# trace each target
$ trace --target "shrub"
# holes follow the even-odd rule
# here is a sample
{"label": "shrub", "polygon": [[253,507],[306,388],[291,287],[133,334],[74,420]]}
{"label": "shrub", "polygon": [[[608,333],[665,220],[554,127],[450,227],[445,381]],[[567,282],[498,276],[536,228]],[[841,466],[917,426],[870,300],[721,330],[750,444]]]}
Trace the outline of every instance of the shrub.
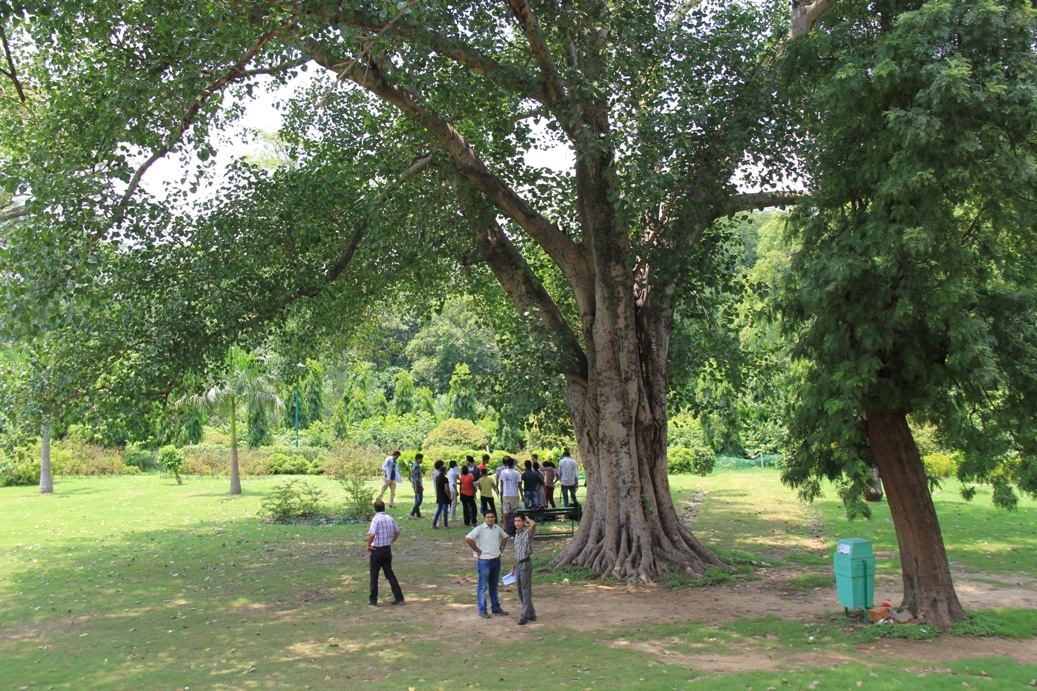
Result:
{"label": "shrub", "polygon": [[925,456],[922,458],[925,469],[926,475],[931,478],[946,478],[955,474],[957,470],[957,463],[953,456],[945,453],[934,453]]}
{"label": "shrub", "polygon": [[309,519],[323,515],[320,506],[324,498],[324,492],[320,489],[309,484],[306,480],[298,479],[289,479],[283,483],[275,486],[270,493],[261,503],[262,514],[275,521],[284,522],[296,519]]}
{"label": "shrub", "polygon": [[301,475],[308,474],[310,469],[310,463],[306,458],[301,455],[289,455],[278,452],[269,455],[268,460],[271,473],[277,475]]}
{"label": "shrub", "polygon": [[184,466],[186,459],[184,453],[172,445],[166,445],[161,448],[158,453],[158,463],[164,468],[173,472],[179,486],[183,484],[179,474],[179,470]]}
{"label": "shrub", "polygon": [[374,490],[367,486],[362,468],[355,466],[347,466],[336,476],[336,480],[342,485],[347,497],[343,516],[360,520],[370,519],[373,514]]}
{"label": "shrub", "polygon": [[713,471],[716,463],[716,455],[711,449],[704,447],[689,448],[685,447],[670,447],[667,452],[668,466],[670,474],[686,474],[707,475]]}
{"label": "shrub", "polygon": [[[56,442],[51,445],[52,472],[57,475],[100,476],[141,474],[141,469],[135,466],[126,465],[120,452],[115,449],[77,442]],[[34,453],[38,454],[38,446]]]}
{"label": "shrub", "polygon": [[138,443],[128,443],[125,448],[122,454],[122,458],[125,465],[136,467],[142,471],[151,466],[154,460],[153,452],[143,448]]}
{"label": "shrub", "polygon": [[485,448],[488,441],[486,432],[470,421],[456,418],[450,418],[437,425],[425,438],[422,444],[422,449],[430,449],[440,447]]}
{"label": "shrub", "polygon": [[39,484],[40,478],[40,465],[38,460],[34,460],[28,453],[21,451],[13,459],[0,452],[0,487],[15,486],[29,486]]}

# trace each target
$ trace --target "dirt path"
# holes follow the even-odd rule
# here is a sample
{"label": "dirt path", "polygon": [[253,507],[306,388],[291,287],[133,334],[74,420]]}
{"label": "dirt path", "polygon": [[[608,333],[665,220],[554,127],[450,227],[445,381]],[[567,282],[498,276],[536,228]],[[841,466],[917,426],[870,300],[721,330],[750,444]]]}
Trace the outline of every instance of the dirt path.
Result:
{"label": "dirt path", "polygon": [[[722,586],[669,589],[656,585],[633,590],[615,584],[537,584],[534,592],[539,621],[524,629],[531,635],[542,635],[545,629],[566,628],[581,631],[606,631],[636,626],[689,620],[721,625],[735,619],[771,616],[808,623],[829,621],[827,615],[840,609],[834,587],[820,588],[804,593],[790,587],[788,580],[805,572],[803,567],[783,567],[757,570],[758,579]],[[664,643],[632,643],[613,640],[612,645],[638,648],[662,661],[708,672],[828,667],[873,657],[901,659],[918,671],[937,670],[939,664],[966,658],[990,656],[1007,657],[1026,664],[1037,664],[1037,640],[1023,640],[945,637],[932,641],[881,640],[841,653],[822,652],[810,653],[768,652],[733,646],[731,655],[682,655],[667,651]],[[458,603],[437,612],[438,629],[449,630],[472,625],[476,615],[474,599],[476,576],[470,556],[460,543],[464,533],[460,530],[417,548],[397,552],[398,569],[406,571],[408,561],[417,567],[421,560],[455,561],[460,575],[446,583],[419,585],[413,583],[407,597],[410,605],[393,614],[401,620],[421,621],[428,615],[423,604],[431,601],[431,594],[456,593]],[[969,610],[1003,607],[1037,607],[1037,583],[1032,579],[1011,581],[987,575],[969,578],[957,573],[954,578],[961,603]],[[899,578],[878,578],[875,598],[897,604],[902,596]],[[514,589],[501,587],[502,603],[517,616],[518,604]]]}

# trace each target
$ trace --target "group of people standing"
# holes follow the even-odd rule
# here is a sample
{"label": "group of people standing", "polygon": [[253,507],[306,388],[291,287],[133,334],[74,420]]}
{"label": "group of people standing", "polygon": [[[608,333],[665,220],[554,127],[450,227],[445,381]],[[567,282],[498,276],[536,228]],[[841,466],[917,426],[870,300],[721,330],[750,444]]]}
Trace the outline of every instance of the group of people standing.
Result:
{"label": "group of people standing", "polygon": [[[478,578],[476,597],[479,617],[489,619],[494,615],[503,616],[510,615],[501,605],[498,584],[501,574],[501,561],[509,536],[496,522],[496,512],[491,510],[484,513],[483,522],[472,529],[464,538],[476,558]],[[400,530],[392,516],[385,512],[385,503],[379,499],[374,502],[375,515],[370,524],[367,540],[370,578],[369,605],[378,606],[379,574],[384,573],[394,597],[390,605],[403,605],[405,601],[402,590],[392,566],[392,546],[399,538]],[[516,514],[513,519],[514,531],[514,561],[511,572],[514,576],[521,609],[518,626],[538,619],[532,600],[532,539],[537,523],[531,518]]]}
{"label": "group of people standing", "polygon": [[[550,460],[541,464],[536,454],[523,463],[524,472],[517,471],[518,460],[506,455],[501,465],[492,473],[488,470],[489,454],[484,454],[479,465],[471,455],[460,468],[457,461],[435,461],[432,477],[437,507],[431,526],[438,529],[441,518],[443,528],[449,528],[448,521],[456,518],[457,503],[461,502],[464,524],[473,528],[464,538],[477,560],[478,581],[476,598],[480,617],[507,616],[508,612],[501,607],[498,589],[503,551],[510,537],[514,540],[514,563],[512,569],[521,606],[519,626],[538,619],[532,602],[532,537],[538,524],[530,517],[516,513],[522,500],[526,509],[555,507],[554,488],[561,485],[564,507],[577,504],[578,467],[567,448],[556,467]],[[403,480],[399,465],[400,452],[396,451],[383,462],[384,484],[374,504],[376,513],[369,528],[367,550],[370,555],[370,605],[377,605],[379,573],[384,573],[394,597],[390,604],[403,605],[404,597],[392,567],[391,547],[401,534],[395,519],[387,513],[381,497],[390,490],[390,507],[395,507],[396,484]],[[423,454],[417,453],[411,468],[410,480],[414,494],[414,504],[408,518],[419,519],[424,496]],[[500,498],[505,529],[497,523],[495,495]],[[481,524],[478,519],[475,500],[477,493],[480,499]]]}
{"label": "group of people standing", "polygon": [[[556,485],[561,485],[564,506],[575,504],[578,479],[577,464],[566,448],[557,468],[550,460],[541,464],[536,454],[524,463],[524,472],[520,473],[516,468],[518,460],[506,455],[501,465],[491,474],[488,469],[490,454],[484,454],[481,463],[477,464],[473,456],[467,456],[464,464],[459,467],[457,461],[436,460],[431,478],[437,507],[431,527],[438,529],[442,518],[442,528],[449,528],[449,521],[457,518],[457,504],[461,503],[464,526],[479,526],[479,513],[496,512],[495,495],[501,499],[502,513],[507,517],[518,508],[520,499],[526,508],[555,507],[554,493]],[[423,454],[417,453],[410,471],[410,481],[414,494],[414,505],[408,517],[414,519],[423,517],[420,508],[424,499],[424,483]],[[387,490],[391,491],[389,507],[394,507],[396,486],[402,479],[399,463],[400,452],[396,451],[383,462],[384,484],[377,498],[381,500]],[[480,501],[480,507],[476,508],[476,495]]]}

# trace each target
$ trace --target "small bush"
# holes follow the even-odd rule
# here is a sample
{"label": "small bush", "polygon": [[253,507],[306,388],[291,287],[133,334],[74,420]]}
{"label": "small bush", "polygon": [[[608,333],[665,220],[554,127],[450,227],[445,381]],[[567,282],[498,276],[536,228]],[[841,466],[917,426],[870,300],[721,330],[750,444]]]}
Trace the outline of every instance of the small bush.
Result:
{"label": "small bush", "polygon": [[422,444],[422,449],[430,449],[440,447],[485,448],[488,442],[487,434],[475,424],[467,420],[452,418],[445,420],[433,429],[425,438]]}
{"label": "small bush", "polygon": [[146,470],[151,467],[154,461],[154,457],[152,452],[135,443],[128,443],[122,454],[123,461],[125,465],[135,467],[142,471]]}
{"label": "small bush", "polygon": [[184,466],[186,459],[184,453],[172,445],[166,445],[161,448],[158,453],[158,463],[165,469],[173,472],[179,486],[183,484],[179,474],[180,469]]}
{"label": "small bush", "polygon": [[310,467],[309,461],[301,455],[288,455],[281,453],[275,453],[270,455],[267,459],[270,465],[271,473],[277,475],[304,475],[309,473]]}
{"label": "small bush", "polygon": [[945,478],[950,477],[957,472],[957,463],[953,456],[945,453],[935,453],[924,456],[922,459],[927,477],[934,478]]}
{"label": "small bush", "polygon": [[347,496],[346,502],[343,513],[345,517],[361,520],[370,519],[373,515],[374,490],[367,486],[362,469],[354,466],[343,469],[335,478],[342,486]]}
{"label": "small bush", "polygon": [[[52,443],[51,448],[52,471],[57,475],[92,476],[130,475],[142,473],[139,467],[126,465],[120,452],[116,449],[71,441]],[[38,455],[38,446],[34,452]]]}
{"label": "small bush", "polygon": [[668,469],[671,474],[693,474],[705,476],[712,472],[716,464],[716,455],[712,450],[706,447],[689,448],[685,447],[671,447],[667,452]]}
{"label": "small bush", "polygon": [[324,498],[324,492],[301,479],[290,479],[273,488],[268,496],[263,499],[261,506],[262,514],[274,521],[283,522],[299,519],[310,519],[323,515],[321,504]]}
{"label": "small bush", "polygon": [[38,459],[33,459],[27,454],[21,453],[14,459],[8,457],[0,451],[0,487],[17,486],[28,486],[40,484],[40,464]]}

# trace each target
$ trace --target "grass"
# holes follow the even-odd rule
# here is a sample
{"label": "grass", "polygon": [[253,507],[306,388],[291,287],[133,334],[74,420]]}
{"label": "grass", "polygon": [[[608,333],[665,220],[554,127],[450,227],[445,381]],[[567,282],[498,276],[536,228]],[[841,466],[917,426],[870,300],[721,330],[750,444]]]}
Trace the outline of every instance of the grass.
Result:
{"label": "grass", "polygon": [[[999,659],[921,666],[878,657],[857,663],[766,671],[705,671],[678,656],[821,653],[859,657],[870,639],[838,613],[812,626],[771,616],[710,625],[693,611],[681,622],[599,631],[541,625],[519,634],[495,621],[483,627],[471,615],[473,570],[461,542],[465,527],[431,531],[428,521],[404,521],[411,495],[400,492],[395,511],[405,535],[394,552],[409,604],[401,611],[367,608],[366,525],[273,525],[257,520],[260,504],[280,478],[245,478],[242,496],[226,496],[226,479],[187,478],[180,488],[172,478],[152,476],[81,479],[59,477],[54,495],[41,498],[33,487],[0,489],[0,688],[322,688],[356,685],[371,689],[501,688],[681,689],[686,688],[807,688],[816,681],[830,688],[851,688],[859,681],[924,688],[961,688],[963,682],[1021,686],[1037,676],[1037,667]],[[759,568],[786,569],[806,593],[831,576],[831,552],[838,537],[863,536],[874,541],[881,574],[896,571],[895,539],[880,504],[871,523],[846,524],[832,499],[804,507],[779,485],[775,470],[726,471],[707,478],[671,477],[678,506],[695,492],[705,496],[693,529],[737,570],[715,574],[737,582]],[[936,497],[938,512],[952,517],[943,529],[954,568],[999,579],[1023,577],[1037,569],[1032,542],[1037,515],[1033,502],[1023,501],[1015,514],[997,515],[982,494],[970,507],[950,493]],[[986,610],[954,633],[1027,638],[1037,633],[1037,614],[1029,610]],[[598,577],[585,569],[547,570],[546,565],[565,541],[553,538],[536,540],[536,583],[570,581],[575,597],[592,597]],[[333,505],[346,502],[339,484],[316,477]],[[644,646],[665,647],[671,654],[646,654]],[[457,557],[430,558],[431,546]],[[999,529],[1024,531],[1025,535],[1000,536]],[[508,650],[519,639],[521,655]]]}

